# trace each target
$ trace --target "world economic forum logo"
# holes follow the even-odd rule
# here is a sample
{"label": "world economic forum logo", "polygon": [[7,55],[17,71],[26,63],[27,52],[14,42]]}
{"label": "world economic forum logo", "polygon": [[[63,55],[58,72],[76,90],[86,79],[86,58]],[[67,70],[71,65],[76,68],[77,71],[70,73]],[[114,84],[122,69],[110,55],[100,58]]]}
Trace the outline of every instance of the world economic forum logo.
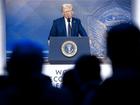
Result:
{"label": "world economic forum logo", "polygon": [[66,56],[67,57],[73,57],[77,52],[77,46],[75,42],[71,41],[66,41],[62,44],[61,49],[62,54]]}

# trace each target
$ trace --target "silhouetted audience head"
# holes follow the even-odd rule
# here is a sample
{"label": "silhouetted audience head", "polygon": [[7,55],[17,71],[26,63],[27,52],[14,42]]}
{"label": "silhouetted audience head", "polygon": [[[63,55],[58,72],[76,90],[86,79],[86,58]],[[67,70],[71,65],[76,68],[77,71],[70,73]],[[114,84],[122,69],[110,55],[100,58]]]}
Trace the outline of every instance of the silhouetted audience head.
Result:
{"label": "silhouetted audience head", "polygon": [[17,105],[30,104],[49,105],[58,105],[58,104],[62,105],[66,105],[67,101],[69,105],[71,105],[72,101],[71,102],[71,97],[67,91],[56,88],[52,86],[50,77],[46,76],[42,74],[42,67],[44,62],[43,55],[43,48],[40,44],[30,40],[21,40],[16,43],[15,44],[12,51],[13,51],[10,58],[7,63],[8,80],[10,81],[10,86],[7,90],[9,91],[5,93],[7,94],[6,99],[8,96],[8,100],[7,98],[9,104],[7,105]]}
{"label": "silhouetted audience head", "polygon": [[87,102],[91,104],[89,105],[99,105],[104,104],[108,105],[117,104],[124,104],[129,103],[134,104],[139,103],[139,96],[138,98],[139,92],[139,69],[140,49],[140,32],[138,28],[132,23],[123,23],[113,26],[107,33],[107,53],[112,63],[112,67],[113,73],[112,77],[109,78],[102,82],[102,83],[100,86],[100,87],[96,93],[96,96],[91,98],[91,99],[92,100]]}
{"label": "silhouetted audience head", "polygon": [[30,77],[32,73],[41,73],[42,69],[43,61],[44,63],[43,55],[42,50],[43,52],[43,47],[37,43],[29,40],[21,40],[16,43],[15,44],[13,48],[12,53],[9,60],[7,62],[7,71],[9,75],[10,76],[17,77],[20,76],[18,77],[26,76],[27,78],[28,74]]}
{"label": "silhouetted audience head", "polygon": [[138,60],[140,59],[140,32],[136,26],[134,24],[130,23],[122,23],[112,27],[108,32],[107,41],[107,52],[108,56],[111,60],[113,65],[122,66],[134,66],[139,65],[137,61]]}
{"label": "silhouetted audience head", "polygon": [[86,83],[87,82],[93,80],[100,80],[101,79],[100,74],[100,61],[96,56],[92,55],[93,56],[89,55],[84,55],[82,56],[76,61],[75,68],[77,70],[78,74],[80,77],[80,79],[81,81]]}
{"label": "silhouetted audience head", "polygon": [[76,88],[75,84],[76,86],[77,84],[76,83],[76,79],[75,72],[72,68],[71,70],[67,71],[63,74],[63,81],[62,85],[65,87],[72,88]]}
{"label": "silhouetted audience head", "polygon": [[68,89],[68,90],[72,92],[72,94],[78,94],[79,95],[78,91],[79,92],[80,91],[80,87],[79,78],[76,74],[76,73],[75,69],[71,69],[67,71],[63,74],[62,83],[62,88]]}

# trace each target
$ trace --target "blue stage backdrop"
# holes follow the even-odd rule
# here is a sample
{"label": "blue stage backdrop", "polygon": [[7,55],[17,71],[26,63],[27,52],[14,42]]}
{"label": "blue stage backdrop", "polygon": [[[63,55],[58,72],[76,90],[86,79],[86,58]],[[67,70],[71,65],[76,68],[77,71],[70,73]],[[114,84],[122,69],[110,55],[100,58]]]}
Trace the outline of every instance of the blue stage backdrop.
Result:
{"label": "blue stage backdrop", "polygon": [[74,16],[80,18],[84,27],[86,30],[91,40],[92,40],[90,44],[91,52],[91,53],[96,55],[99,57],[105,57],[106,55],[106,30],[108,29],[115,24],[118,24],[125,21],[129,23],[132,19],[131,6],[131,0],[5,0],[6,22],[6,46],[7,54],[11,52],[11,49],[15,41],[21,39],[25,39],[25,38],[29,39],[34,40],[44,45],[45,47],[44,53],[46,53],[46,57],[47,57],[48,49],[47,40],[49,33],[53,20],[57,18],[62,16],[61,11],[61,7],[62,3],[72,3],[74,7]]}

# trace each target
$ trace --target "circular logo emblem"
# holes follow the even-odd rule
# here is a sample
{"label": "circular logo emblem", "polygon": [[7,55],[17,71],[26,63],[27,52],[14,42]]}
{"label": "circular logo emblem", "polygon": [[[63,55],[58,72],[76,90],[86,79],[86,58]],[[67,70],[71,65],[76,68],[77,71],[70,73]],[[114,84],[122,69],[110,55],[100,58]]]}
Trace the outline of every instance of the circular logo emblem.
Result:
{"label": "circular logo emblem", "polygon": [[75,42],[71,41],[66,41],[62,44],[61,49],[61,50],[64,56],[65,55],[67,57],[73,57],[77,52],[77,44],[76,46]]}

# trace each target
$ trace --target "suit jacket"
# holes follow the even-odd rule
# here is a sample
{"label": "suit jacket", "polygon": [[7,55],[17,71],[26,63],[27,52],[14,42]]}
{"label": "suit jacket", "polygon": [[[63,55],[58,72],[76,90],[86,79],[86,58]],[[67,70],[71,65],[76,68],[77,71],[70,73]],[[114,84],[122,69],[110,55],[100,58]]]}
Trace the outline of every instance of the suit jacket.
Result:
{"label": "suit jacket", "polygon": [[[62,18],[59,18],[53,21],[53,24],[51,29],[50,34],[48,38],[48,39],[52,36],[54,37],[63,36],[61,37],[65,36],[63,37],[67,36],[66,28],[65,24],[65,20],[64,17],[60,17]],[[87,34],[82,25],[80,20],[76,18],[73,17],[72,20],[72,31],[71,36],[76,37],[80,36],[78,35],[83,36],[87,36]]]}

